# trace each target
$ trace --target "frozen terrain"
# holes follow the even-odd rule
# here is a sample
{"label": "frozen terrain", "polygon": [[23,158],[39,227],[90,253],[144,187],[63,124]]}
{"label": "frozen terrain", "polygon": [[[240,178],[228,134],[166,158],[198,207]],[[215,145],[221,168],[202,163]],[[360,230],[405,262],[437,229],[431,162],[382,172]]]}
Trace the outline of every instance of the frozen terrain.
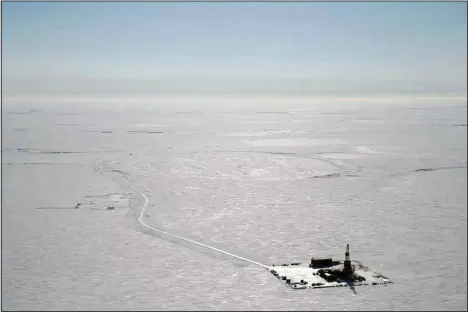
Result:
{"label": "frozen terrain", "polygon": [[[45,107],[4,105],[2,117],[2,308],[10,310],[166,310],[260,310],[467,310],[467,154],[466,105],[394,106],[390,103],[372,106],[318,106],[305,110],[249,111],[181,110],[85,108],[79,106]],[[147,208],[142,218],[146,224],[229,252],[268,265],[275,263],[308,262],[312,256],[329,256],[342,260],[345,244],[351,244],[353,258],[389,277],[395,283],[385,287],[360,287],[355,296],[348,288],[290,290],[262,267],[144,228],[138,221],[146,200],[139,192],[148,197]]]}

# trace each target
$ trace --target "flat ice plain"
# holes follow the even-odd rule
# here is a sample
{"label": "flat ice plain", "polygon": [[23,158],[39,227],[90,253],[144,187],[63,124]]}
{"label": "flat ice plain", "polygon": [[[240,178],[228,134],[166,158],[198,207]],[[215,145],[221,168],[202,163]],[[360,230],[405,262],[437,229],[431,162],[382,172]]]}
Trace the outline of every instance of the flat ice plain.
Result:
{"label": "flat ice plain", "polygon": [[[466,105],[369,105],[365,106],[341,105],[319,106],[304,110],[184,110],[174,111],[143,108],[87,108],[74,105],[39,108],[32,105],[3,105],[2,118],[2,308],[9,310],[310,310],[467,310],[467,154]],[[150,202],[143,218],[147,224],[265,264],[308,262],[312,256],[329,256],[342,260],[346,244],[350,244],[352,258],[389,277],[395,283],[388,286],[356,287],[356,296],[347,288],[291,290],[263,268],[144,228],[136,221],[146,200],[123,182],[122,177],[148,196]]]}

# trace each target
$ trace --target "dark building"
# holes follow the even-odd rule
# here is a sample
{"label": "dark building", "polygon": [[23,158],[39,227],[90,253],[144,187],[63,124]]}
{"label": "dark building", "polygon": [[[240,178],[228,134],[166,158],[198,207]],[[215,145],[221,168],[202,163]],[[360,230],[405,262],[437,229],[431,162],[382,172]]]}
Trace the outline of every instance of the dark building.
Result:
{"label": "dark building", "polygon": [[311,258],[311,260],[310,267],[314,268],[325,267],[329,267],[333,265],[333,263],[332,258]]}

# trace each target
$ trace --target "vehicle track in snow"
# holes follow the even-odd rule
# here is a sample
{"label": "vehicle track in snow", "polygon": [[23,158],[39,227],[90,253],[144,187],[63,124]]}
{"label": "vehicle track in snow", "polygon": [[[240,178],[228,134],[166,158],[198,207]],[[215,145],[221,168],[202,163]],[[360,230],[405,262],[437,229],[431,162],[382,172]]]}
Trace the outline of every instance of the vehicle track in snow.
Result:
{"label": "vehicle track in snow", "polygon": [[[143,205],[139,215],[137,219],[140,224],[147,229],[181,240],[187,242],[212,250],[249,263],[268,269],[269,269],[269,266],[250,259],[245,258],[241,256],[237,255],[197,241],[181,236],[153,227],[149,225],[144,221],[144,217],[150,201],[147,195],[142,192],[126,179],[120,175],[119,178],[132,188],[134,191],[144,198],[145,201]],[[104,175],[105,171],[100,164],[101,162],[95,163]]]}

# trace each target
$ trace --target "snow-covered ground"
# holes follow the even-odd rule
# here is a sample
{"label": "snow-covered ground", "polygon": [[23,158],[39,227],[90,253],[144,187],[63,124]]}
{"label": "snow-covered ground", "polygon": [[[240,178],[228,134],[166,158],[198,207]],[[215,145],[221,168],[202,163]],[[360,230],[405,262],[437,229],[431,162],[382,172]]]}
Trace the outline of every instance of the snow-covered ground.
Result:
{"label": "snow-covered ground", "polygon": [[[384,105],[357,107],[343,105],[339,107],[325,106],[302,110],[221,112],[212,110],[171,112],[153,109],[93,109],[76,106],[51,107],[30,111],[34,106],[3,106],[2,122],[2,308],[11,310],[77,309],[162,310],[228,309],[309,310],[337,309],[370,310],[457,310],[466,309],[467,205],[467,159],[466,106],[417,107]],[[150,199],[143,220],[149,226],[191,239],[267,265],[275,263],[308,262],[312,256],[329,256],[342,260],[345,244],[352,246],[352,257],[394,281],[389,287],[361,287],[355,297],[347,288],[290,290],[262,267],[145,228],[137,221],[146,200],[139,191]]]}

